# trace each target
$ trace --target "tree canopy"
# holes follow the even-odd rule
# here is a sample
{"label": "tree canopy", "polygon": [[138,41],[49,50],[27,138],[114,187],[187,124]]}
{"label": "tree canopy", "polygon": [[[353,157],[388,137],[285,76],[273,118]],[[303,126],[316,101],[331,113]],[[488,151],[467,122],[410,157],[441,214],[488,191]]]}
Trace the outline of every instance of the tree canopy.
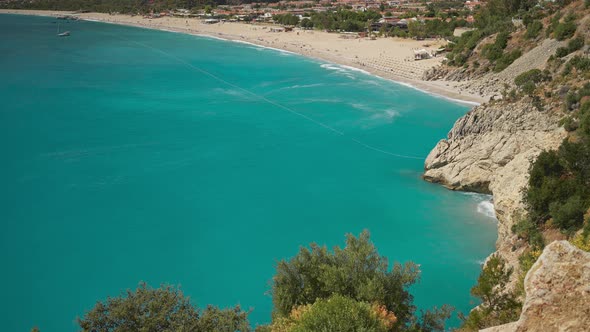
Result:
{"label": "tree canopy", "polygon": [[248,313],[241,310],[239,306],[222,310],[213,306],[209,306],[204,310],[200,310],[191,304],[189,298],[185,297],[181,290],[172,286],[166,285],[156,289],[150,287],[145,283],[141,283],[135,291],[129,290],[117,297],[109,297],[104,301],[100,301],[89,311],[82,318],[78,318],[78,322],[83,332],[121,332],[130,331],[153,332],[181,332],[208,331],[231,332],[239,331],[244,332],[250,331],[250,326],[247,319]]}
{"label": "tree canopy", "polygon": [[[390,270],[388,260],[379,254],[370,239],[369,233],[365,230],[358,237],[348,234],[345,248],[335,247],[331,253],[325,246],[322,247],[312,243],[310,249],[303,247],[296,256],[289,260],[283,260],[278,263],[272,286],[273,302],[277,317],[288,317],[293,310],[301,306],[313,304],[317,301],[339,295],[358,302],[381,304],[385,310],[394,314],[396,318],[396,330],[434,331],[437,324],[425,324],[416,317],[412,296],[407,289],[419,279],[419,267],[412,263],[400,264],[395,262]],[[443,321],[451,315],[447,307],[443,310],[425,315],[437,322]]]}

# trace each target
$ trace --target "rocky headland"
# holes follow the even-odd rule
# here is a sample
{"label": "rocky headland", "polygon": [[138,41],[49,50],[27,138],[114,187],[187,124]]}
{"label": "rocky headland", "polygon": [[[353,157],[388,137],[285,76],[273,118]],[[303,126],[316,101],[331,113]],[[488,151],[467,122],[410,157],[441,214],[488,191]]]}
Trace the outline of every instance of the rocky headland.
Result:
{"label": "rocky headland", "polygon": [[[565,43],[550,39],[543,39],[504,70],[498,73],[489,72],[481,73],[461,67],[442,66],[425,73],[423,79],[447,82],[458,82],[459,86],[467,91],[489,97],[490,102],[476,107],[456,121],[446,138],[439,141],[426,158],[423,179],[440,184],[452,190],[469,191],[492,194],[498,222],[498,236],[495,253],[502,257],[513,270],[507,291],[515,290],[521,275],[519,257],[530,249],[528,242],[519,238],[512,230],[514,225],[525,218],[527,213],[523,194],[528,184],[530,167],[542,151],[557,150],[568,135],[561,122],[565,115],[564,108],[568,86],[577,86],[579,82],[555,83],[545,87],[544,107],[538,107],[533,97],[524,95],[520,98],[504,100],[509,90],[518,90],[514,83],[516,76],[534,69],[544,70],[549,59],[559,47],[564,47]],[[544,331],[590,331],[590,254],[576,248],[566,241],[555,241],[566,237],[557,233],[544,235],[547,245],[539,258],[525,276],[522,314],[518,321],[485,329],[485,332]],[[480,44],[472,53],[472,57],[479,60],[478,53],[482,48]],[[550,73],[559,76],[557,72]]]}
{"label": "rocky headland", "polygon": [[452,190],[472,191],[493,194],[498,224],[497,252],[518,272],[518,257],[524,247],[511,232],[512,226],[524,211],[522,190],[527,184],[529,167],[541,151],[557,149],[567,134],[558,124],[560,115],[538,111],[526,99],[512,104],[500,103],[491,103],[476,107],[456,122],[446,138],[438,142],[425,161],[424,179],[431,182],[439,183]]}

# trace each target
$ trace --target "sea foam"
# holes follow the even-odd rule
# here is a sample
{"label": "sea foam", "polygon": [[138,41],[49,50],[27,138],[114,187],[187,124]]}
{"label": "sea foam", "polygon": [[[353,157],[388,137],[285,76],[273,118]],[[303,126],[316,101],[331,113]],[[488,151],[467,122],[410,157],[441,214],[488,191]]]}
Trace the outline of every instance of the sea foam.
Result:
{"label": "sea foam", "polygon": [[491,200],[484,200],[477,205],[477,212],[482,214],[488,217],[496,219],[496,215],[494,206]]}

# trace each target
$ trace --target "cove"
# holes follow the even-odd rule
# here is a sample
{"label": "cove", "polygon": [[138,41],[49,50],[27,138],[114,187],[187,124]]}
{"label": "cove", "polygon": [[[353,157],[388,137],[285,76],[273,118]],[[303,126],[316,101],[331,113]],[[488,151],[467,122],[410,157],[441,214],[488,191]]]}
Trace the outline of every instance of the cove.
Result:
{"label": "cove", "polygon": [[108,296],[136,286],[142,280],[155,287],[162,283],[179,284],[196,305],[241,306],[253,309],[249,319],[254,325],[270,322],[272,302],[267,294],[276,261],[294,256],[299,247],[314,242],[331,246],[344,244],[344,235],[368,229],[380,253],[393,261],[413,261],[421,266],[423,280],[411,290],[420,309],[447,303],[466,313],[474,304],[468,293],[477,278],[482,260],[493,251],[496,234],[495,220],[480,211],[489,206],[488,197],[452,192],[420,180],[425,155],[468,108],[416,90],[340,66],[274,50],[200,37],[90,22],[70,22],[71,38],[56,38],[54,18],[0,15],[0,147],[2,152],[0,260],[4,273],[0,274],[3,298],[0,317],[7,331],[24,331],[36,325],[43,331],[76,331],[75,318]]}

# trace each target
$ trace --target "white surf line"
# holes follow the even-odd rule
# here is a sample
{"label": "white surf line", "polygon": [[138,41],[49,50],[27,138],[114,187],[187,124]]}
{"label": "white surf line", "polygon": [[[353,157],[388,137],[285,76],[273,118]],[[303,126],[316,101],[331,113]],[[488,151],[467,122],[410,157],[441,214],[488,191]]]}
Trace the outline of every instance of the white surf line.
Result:
{"label": "white surf line", "polygon": [[348,137],[345,133],[330,126],[292,109],[248,90],[225,80],[182,59],[172,54],[152,46],[139,42],[131,40],[118,36],[117,37],[155,51],[184,64],[194,70],[206,75],[227,85],[237,89],[277,107],[293,114],[301,117],[339,135],[347,138],[365,148],[388,155],[400,158],[424,160],[424,158],[422,157],[398,154],[377,148],[363,142],[353,137]]}

